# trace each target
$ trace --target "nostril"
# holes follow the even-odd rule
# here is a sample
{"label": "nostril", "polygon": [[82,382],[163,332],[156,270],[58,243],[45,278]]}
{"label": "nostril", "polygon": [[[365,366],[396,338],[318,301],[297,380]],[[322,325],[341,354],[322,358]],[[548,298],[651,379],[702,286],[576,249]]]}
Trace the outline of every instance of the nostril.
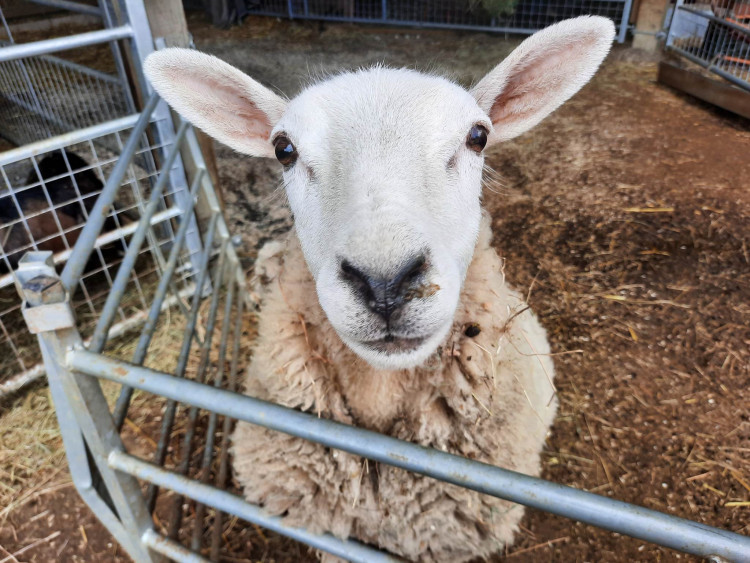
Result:
{"label": "nostril", "polygon": [[346,260],[341,260],[341,271],[345,276],[367,284],[369,285],[367,277],[362,271],[358,269]]}
{"label": "nostril", "polygon": [[423,274],[426,268],[426,258],[424,254],[421,254],[410,261],[405,265],[394,279],[392,283],[394,285],[402,286],[407,286]]}
{"label": "nostril", "polygon": [[424,255],[420,255],[411,263],[407,267],[408,269],[405,277],[409,280],[412,280],[422,274],[425,268],[426,263],[426,259]]}

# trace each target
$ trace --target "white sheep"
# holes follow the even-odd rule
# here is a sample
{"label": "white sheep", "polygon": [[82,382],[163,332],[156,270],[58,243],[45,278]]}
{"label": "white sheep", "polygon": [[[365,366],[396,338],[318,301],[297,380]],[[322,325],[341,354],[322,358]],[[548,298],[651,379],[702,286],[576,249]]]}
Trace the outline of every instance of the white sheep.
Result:
{"label": "white sheep", "polygon": [[[337,75],[311,86],[289,102],[218,59],[194,51],[169,49],[150,56],[145,69],[156,89],[179,113],[227,145],[252,156],[275,157],[284,165],[284,181],[297,234],[262,251],[255,270],[262,282],[262,313],[245,391],[256,397],[531,475],[540,474],[539,454],[557,409],[549,347],[544,330],[518,294],[505,286],[502,263],[491,245],[490,223],[479,206],[484,148],[526,132],[581,88],[591,78],[610,48],[615,27],[605,18],[583,17],[562,22],[531,36],[470,91],[440,77],[380,67]],[[357,539],[411,559],[423,561],[463,561],[499,551],[512,541],[524,508],[500,500],[245,423],[239,423],[234,436],[234,468],[247,498],[292,524]]]}

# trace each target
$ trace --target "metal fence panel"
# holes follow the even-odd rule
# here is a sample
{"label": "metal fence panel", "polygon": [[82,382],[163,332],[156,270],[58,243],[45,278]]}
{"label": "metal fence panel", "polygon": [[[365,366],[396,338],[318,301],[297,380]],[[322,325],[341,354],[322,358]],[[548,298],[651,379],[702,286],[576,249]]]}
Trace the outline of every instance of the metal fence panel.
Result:
{"label": "metal fence panel", "polygon": [[750,2],[730,0],[711,4],[687,4],[682,0],[678,0],[672,18],[667,38],[667,49],[745,89],[750,91]]}
{"label": "metal fence panel", "polygon": [[[24,326],[20,301],[14,289],[12,271],[25,251],[53,250],[55,263],[66,268],[77,286],[73,298],[84,340],[91,337],[116,282],[121,263],[126,258],[137,265],[128,276],[120,276],[117,301],[110,300],[107,325],[111,337],[129,330],[146,320],[148,304],[167,262],[166,256],[176,240],[175,218],[187,213],[191,217],[189,228],[183,235],[188,243],[174,266],[181,276],[172,283],[179,293],[187,294],[193,289],[193,260],[201,251],[200,232],[191,211],[192,202],[179,153],[171,149],[177,146],[168,107],[156,97],[140,123],[124,71],[123,52],[114,40],[125,37],[139,61],[153,49],[148,26],[136,33],[128,23],[128,16],[145,21],[139,10],[126,11],[117,19],[108,1],[101,0],[96,10],[102,17],[101,30],[36,41],[17,42],[11,27],[0,10],[0,129],[4,138],[22,146],[0,153],[0,397],[45,373],[38,348]],[[121,186],[116,201],[96,207],[97,198],[109,181]],[[76,240],[92,235],[93,251],[82,259],[72,255]],[[150,223],[138,233],[138,220],[148,214]],[[122,158],[123,153],[131,151],[135,157]],[[92,61],[88,67],[80,61]]]}
{"label": "metal fence panel", "polygon": [[562,20],[582,15],[599,15],[612,19],[618,28],[618,42],[624,42],[633,0],[440,0],[436,1],[422,0],[415,1],[397,0],[248,0],[245,14],[267,15],[279,17],[393,25],[436,27],[507,33],[530,34]]}

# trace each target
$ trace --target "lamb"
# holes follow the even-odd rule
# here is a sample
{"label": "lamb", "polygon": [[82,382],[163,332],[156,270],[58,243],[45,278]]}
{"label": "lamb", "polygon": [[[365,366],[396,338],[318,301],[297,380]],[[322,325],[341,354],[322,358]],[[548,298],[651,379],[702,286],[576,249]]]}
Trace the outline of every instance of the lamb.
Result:
{"label": "lamb", "polygon": [[[276,157],[284,167],[284,185],[295,220],[295,234],[262,249],[255,268],[262,304],[258,337],[245,385],[249,395],[531,475],[540,474],[539,455],[557,408],[549,346],[544,329],[517,292],[504,285],[503,263],[491,245],[490,221],[480,203],[484,148],[526,132],[588,82],[606,55],[614,36],[614,25],[604,18],[582,17],[562,22],[530,37],[469,91],[445,79],[408,70],[378,67],[340,74],[311,86],[289,102],[218,59],[192,51],[170,49],[149,56],[145,70],[157,90],[178,112],[230,147],[253,156]],[[520,506],[241,422],[234,433],[234,469],[247,499],[292,524],[361,541],[418,561],[460,561],[489,556],[512,542],[524,509]]]}

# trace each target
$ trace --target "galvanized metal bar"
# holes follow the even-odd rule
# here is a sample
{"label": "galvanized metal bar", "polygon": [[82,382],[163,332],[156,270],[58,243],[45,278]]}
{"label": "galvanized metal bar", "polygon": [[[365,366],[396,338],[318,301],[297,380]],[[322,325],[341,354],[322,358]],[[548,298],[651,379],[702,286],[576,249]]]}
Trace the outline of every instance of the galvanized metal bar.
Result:
{"label": "galvanized metal bar", "polygon": [[[206,169],[208,168],[203,157],[197,138],[194,127],[191,127],[187,134],[185,143],[194,165],[195,169]],[[203,195],[208,206],[212,210],[220,210],[221,206],[217,196],[209,174],[205,174],[202,181],[203,191]],[[227,226],[226,221],[222,219],[217,225],[218,233],[221,238],[231,238],[231,234]],[[227,248],[228,258],[238,264],[240,263],[234,243]],[[241,267],[235,270],[235,276],[239,284],[243,287],[245,283],[244,274]]]}
{"label": "galvanized metal bar", "polygon": [[[199,365],[195,380],[204,384],[206,380],[206,372],[210,359],[210,351],[213,340],[215,326],[221,293],[220,289],[224,275],[226,259],[226,248],[230,242],[226,238],[222,243],[218,262],[214,274],[214,289],[211,298],[206,329],[206,335],[201,346]],[[183,441],[182,452],[182,457],[177,470],[180,474],[187,475],[189,470],[193,439],[195,432],[199,409],[191,406],[188,413],[188,420]],[[173,504],[169,527],[168,537],[175,539],[182,521],[182,496],[177,494],[173,500]]]}
{"label": "galvanized metal bar", "polygon": [[742,34],[743,35],[750,36],[750,31],[748,28],[726,19],[720,18],[712,14],[704,12],[683,4],[678,6],[677,10],[691,13],[705,19],[713,21],[720,24],[720,25],[728,27]]}
{"label": "galvanized metal bar", "polygon": [[[331,15],[313,15],[306,17],[301,14],[295,13],[295,18],[347,23],[370,24],[382,24],[403,27],[445,29],[473,31],[507,34],[530,35],[542,29],[544,25],[534,27],[502,26],[452,23],[445,23],[430,21],[407,20],[374,18],[337,16]],[[280,17],[288,15],[268,10],[250,12],[254,15]],[[615,26],[619,29],[621,23],[615,22]]]}
{"label": "galvanized metal bar", "polygon": [[[229,341],[231,324],[231,316],[236,284],[234,278],[229,278],[228,287],[225,297],[224,315],[222,321],[219,351],[217,361],[216,375],[214,379],[214,386],[218,388],[222,387],[225,366],[227,345]],[[210,476],[210,467],[213,456],[214,444],[218,415],[212,411],[209,415],[209,419],[205,435],[204,451],[200,471],[200,481],[207,484]],[[205,505],[198,503],[195,509],[195,522],[191,545],[192,550],[201,550],[202,527],[205,511]],[[240,265],[230,262],[229,267],[234,270]],[[215,289],[215,293],[219,293],[218,289]],[[220,286],[215,284],[216,288]]]}
{"label": "galvanized metal bar", "polygon": [[179,563],[210,563],[209,561],[198,554],[187,549],[179,543],[161,535],[152,529],[149,529],[142,535],[142,543],[157,552],[168,557],[171,561],[175,561]]}
{"label": "galvanized metal bar", "polygon": [[0,49],[0,62],[25,58],[93,45],[126,38],[133,36],[133,28],[129,25],[125,25],[114,28],[94,31],[70,36],[50,39],[27,43],[16,44]]}
{"label": "galvanized metal bar", "polygon": [[2,10],[2,6],[0,6],[0,22],[2,22],[3,28],[7,34],[8,40],[12,45],[14,42],[13,37]]}
{"label": "galvanized metal bar", "polygon": [[[196,288],[191,305],[190,314],[183,336],[182,348],[178,357],[178,363],[175,373],[183,379],[187,364],[190,350],[197,323],[197,318],[200,306],[200,301],[203,287],[207,277],[209,260],[213,249],[213,241],[216,231],[216,226],[221,215],[215,211],[211,218],[206,236],[205,248],[201,255],[197,270],[198,272]],[[168,400],[164,411],[159,441],[154,456],[154,462],[158,465],[162,465],[164,461],[177,406],[177,402],[173,400]],[[157,488],[153,486],[148,487],[146,500],[149,511],[152,511],[156,500]]]}
{"label": "galvanized metal bar", "polygon": [[[141,62],[154,50],[154,42],[148,25],[135,25],[131,46],[133,50],[134,71],[139,83],[148,94],[154,90],[143,74]],[[155,128],[159,140],[166,144],[174,138],[174,134],[170,110],[166,102],[160,101],[154,113],[156,119]],[[171,171],[171,182],[174,192],[174,198],[178,205],[183,208],[187,206],[187,192],[178,188],[187,185],[182,159],[178,157],[176,165]],[[147,21],[148,17],[142,0],[122,0],[130,22]],[[191,255],[196,255],[201,252],[202,248],[196,217],[190,217],[193,229],[187,235],[186,243]],[[211,292],[210,282],[204,288],[204,296]]]}
{"label": "galvanized metal bar", "polygon": [[[227,383],[227,390],[232,391],[236,390],[236,385],[240,351],[240,343],[242,336],[243,307],[245,302],[243,291],[246,287],[244,278],[236,282],[238,286],[235,324],[234,328],[232,357],[229,377]],[[224,415],[222,427],[222,440],[220,448],[218,474],[215,483],[220,490],[225,488],[229,470],[229,438],[232,422],[230,417]],[[222,536],[223,518],[223,511],[217,511],[214,519],[210,555],[212,560],[218,560]],[[239,263],[235,263],[240,273]],[[212,415],[217,414],[212,410]]]}
{"label": "galvanized metal bar", "polygon": [[141,135],[149,124],[151,114],[159,101],[158,95],[154,94],[150,98],[133,129],[119,158],[96,202],[90,213],[90,219],[83,228],[69,259],[61,275],[62,282],[67,291],[71,290],[78,281],[83,271],[107,216],[107,212],[113,204],[131,159],[141,140]]}
{"label": "galvanized metal bar", "polygon": [[[148,315],[138,341],[133,357],[133,363],[140,365],[144,360],[154,334],[159,314],[162,309],[162,305],[169,289],[171,280],[181,254],[187,231],[191,222],[183,219],[174,240],[168,261],[159,281]],[[133,391],[133,387],[123,386],[117,399],[113,413],[116,429],[120,430],[124,421]],[[191,191],[190,204],[183,217],[191,215],[202,177],[205,173],[205,169],[201,169],[195,177]]]}
{"label": "galvanized metal bar", "polygon": [[632,7],[632,0],[626,0],[623,9],[623,11],[618,31],[617,42],[621,44],[625,42],[629,25],[629,20]]}
{"label": "galvanized metal bar", "polygon": [[300,528],[294,528],[284,524],[282,518],[269,516],[261,509],[246,502],[240,497],[201,483],[184,476],[179,475],[120,451],[112,451],[108,457],[109,467],[181,494],[189,496],[205,504],[224,511],[283,535],[354,562],[369,563],[394,563],[401,560],[367,546],[351,541],[343,541],[329,534],[317,535]]}
{"label": "galvanized metal bar", "polygon": [[169,169],[174,163],[180,149],[180,144],[188,128],[188,123],[183,123],[167,157],[163,168],[155,185],[152,190],[148,203],[139,221],[137,228],[129,242],[127,250],[119,267],[114,281],[94,331],[89,349],[94,352],[100,352],[106,343],[108,331],[114,320],[122,297],[130,280],[130,276],[148,231],[151,226],[151,219],[162,202],[162,192],[169,179]]}
{"label": "galvanized metal bar", "polygon": [[[111,450],[124,448],[120,439],[113,427],[107,404],[98,382],[74,373],[65,363],[65,351],[82,345],[80,335],[75,327],[68,293],[64,289],[51,261],[51,252],[38,252],[25,255],[17,271],[19,292],[25,300],[26,312],[37,312],[37,321],[31,329],[37,333],[49,379],[60,402],[56,404],[62,433],[68,435],[65,445],[71,447],[71,469],[79,478],[78,483],[88,496],[87,500],[93,500],[92,508],[102,509],[102,521],[113,526],[112,530],[134,560],[147,562],[156,560],[139,542],[128,539],[140,537],[151,524],[137,481],[131,477],[112,471],[105,458]],[[93,499],[93,477],[89,469],[86,448],[80,438],[82,434],[101,478],[109,501]],[[38,276],[46,278],[43,290],[34,290],[30,282]],[[101,505],[112,504],[112,510]]]}
{"label": "galvanized metal bar", "polygon": [[325,419],[243,395],[227,391],[84,351],[75,350],[68,353],[67,361],[70,367],[79,372],[131,385],[145,391],[288,434],[470,489],[619,533],[699,556],[717,555],[733,561],[750,561],[750,538],[727,531],[515,472]]}
{"label": "galvanized metal bar", "polygon": [[40,57],[40,59],[56,66],[63,67],[81,74],[92,77],[105,82],[115,84],[122,87],[120,80],[117,76],[110,75],[105,72],[101,71],[52,55],[44,55]]}
{"label": "galvanized metal bar", "polygon": [[134,126],[140,118],[140,113],[121,118],[49,138],[0,153],[0,167],[17,162],[21,160],[84,141],[104,136]]}
{"label": "galvanized metal bar", "polygon": [[69,0],[29,0],[36,4],[43,5],[60,9],[98,17],[101,17],[101,12],[98,7],[79,3]]}
{"label": "galvanized metal bar", "polygon": [[[138,223],[133,223],[112,231],[108,231],[96,238],[94,248],[100,248],[130,235],[137,229]],[[150,225],[157,225],[184,214],[183,210],[172,207],[154,215],[151,219]],[[60,264],[65,262],[74,250],[72,249],[55,253],[53,257],[55,264]],[[13,284],[13,273],[0,276],[0,289]],[[75,229],[75,227],[66,230],[67,233]]]}
{"label": "galvanized metal bar", "polygon": [[[110,49],[113,55],[119,81],[125,93],[129,111],[136,112],[136,106],[132,90],[129,86],[128,76],[125,63],[123,59],[123,55],[117,42],[110,42]],[[107,28],[115,27],[116,24],[114,16],[111,12],[111,6],[108,0],[98,0],[98,5],[101,12],[104,23]]]}
{"label": "galvanized metal bar", "polygon": [[744,80],[717,67],[712,63],[694,55],[691,53],[679,47],[672,45],[668,47],[668,49],[677,53],[691,61],[703,67],[742,88],[746,90],[750,90],[750,82]]}

